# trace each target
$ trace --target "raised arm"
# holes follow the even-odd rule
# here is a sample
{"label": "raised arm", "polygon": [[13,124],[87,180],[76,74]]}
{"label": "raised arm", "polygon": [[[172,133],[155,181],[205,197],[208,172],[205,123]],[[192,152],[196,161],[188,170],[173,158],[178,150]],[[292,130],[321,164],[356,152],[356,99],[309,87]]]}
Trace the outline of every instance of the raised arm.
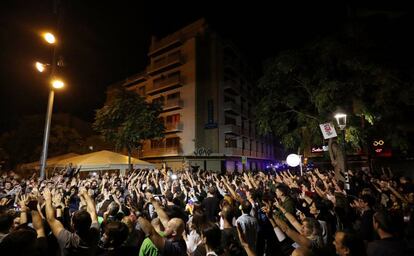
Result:
{"label": "raised arm", "polygon": [[147,192],[146,195],[146,196],[152,204],[154,207],[156,212],[162,223],[164,227],[167,227],[169,219],[168,215],[166,214],[164,210],[161,206],[159,202],[155,199],[151,193]]}
{"label": "raised arm", "polygon": [[40,216],[39,212],[35,210],[31,210],[32,221],[33,227],[36,231],[37,235],[38,238],[43,237],[45,237],[45,233],[41,216]]}
{"label": "raised arm", "polygon": [[275,205],[282,213],[295,229],[299,232],[301,232],[302,228],[302,224],[298,222],[296,218],[292,214],[288,212],[277,202],[276,201]]}
{"label": "raised arm", "polygon": [[87,210],[87,211],[90,215],[92,220],[92,224],[97,223],[98,223],[98,218],[97,216],[95,203],[94,201],[85,189],[82,189],[80,194],[83,198],[86,204]]}
{"label": "raised arm", "polygon": [[148,220],[140,216],[139,216],[137,221],[140,225],[141,228],[149,239],[150,239],[157,249],[162,252],[164,249],[165,243],[165,239],[161,237]]}
{"label": "raised arm", "polygon": [[46,214],[46,219],[51,229],[56,238],[58,235],[64,228],[61,222],[55,218],[55,211],[52,205],[52,198],[50,190],[47,188],[45,188],[43,194],[45,200]]}
{"label": "raised arm", "polygon": [[274,216],[274,220],[276,223],[284,233],[301,246],[308,248],[310,248],[311,244],[311,241],[307,238],[303,236],[299,233],[292,229],[282,220],[276,216]]}
{"label": "raised arm", "polygon": [[28,200],[28,196],[26,195],[22,195],[19,200],[19,203],[18,201],[21,210],[20,213],[20,224],[24,224],[27,223],[27,212],[31,210],[27,207]]}

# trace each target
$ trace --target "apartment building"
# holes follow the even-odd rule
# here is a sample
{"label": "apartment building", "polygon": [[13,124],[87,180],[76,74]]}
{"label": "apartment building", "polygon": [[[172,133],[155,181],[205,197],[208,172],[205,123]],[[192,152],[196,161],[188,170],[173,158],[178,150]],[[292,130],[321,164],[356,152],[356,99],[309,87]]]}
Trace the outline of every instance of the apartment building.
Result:
{"label": "apartment building", "polygon": [[247,64],[236,48],[211,30],[205,20],[201,19],[172,34],[160,39],[152,38],[148,56],[150,61],[145,71],[129,77],[122,83],[127,89],[135,91],[149,101],[158,101],[163,103],[163,110],[161,117],[165,124],[165,137],[161,140],[146,141],[139,155],[140,158],[160,165],[165,164],[172,168],[181,168],[184,164],[203,169],[220,171],[227,170],[232,171],[246,169],[262,169],[274,159],[274,150],[271,138],[260,137],[255,129],[253,107],[255,103],[252,96],[255,91]]}

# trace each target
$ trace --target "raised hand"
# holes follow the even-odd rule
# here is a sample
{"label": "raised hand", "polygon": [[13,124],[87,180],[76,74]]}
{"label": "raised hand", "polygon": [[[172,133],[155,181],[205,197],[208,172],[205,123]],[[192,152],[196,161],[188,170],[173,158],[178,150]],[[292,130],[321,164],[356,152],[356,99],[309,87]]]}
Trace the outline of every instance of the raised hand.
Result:
{"label": "raised hand", "polygon": [[28,209],[27,204],[29,200],[29,196],[27,195],[21,195],[19,200],[18,203],[20,207],[21,210],[23,211]]}
{"label": "raised hand", "polygon": [[43,196],[46,201],[50,200],[52,199],[51,190],[50,192],[49,188],[45,188],[43,192]]}

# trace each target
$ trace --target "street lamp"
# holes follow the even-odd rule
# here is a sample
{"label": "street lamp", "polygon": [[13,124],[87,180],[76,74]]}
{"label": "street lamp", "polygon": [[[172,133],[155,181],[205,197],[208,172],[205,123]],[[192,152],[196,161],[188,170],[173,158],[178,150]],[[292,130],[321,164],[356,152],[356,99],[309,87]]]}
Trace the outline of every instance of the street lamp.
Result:
{"label": "street lamp", "polygon": [[349,177],[347,165],[347,159],[345,141],[345,137],[347,121],[347,115],[343,112],[339,110],[338,110],[334,116],[341,131],[342,137],[342,147],[344,163],[344,167],[345,183],[345,189],[349,190],[350,188]]}
{"label": "street lamp", "polygon": [[[42,35],[46,41],[50,44],[54,45],[53,52],[52,66],[51,68],[50,77],[52,78],[50,90],[46,116],[43,144],[42,151],[40,167],[40,178],[42,181],[45,177],[46,161],[47,157],[48,145],[50,130],[50,126],[53,107],[54,95],[54,89],[60,89],[64,87],[64,82],[54,77],[55,76],[56,62],[55,56],[56,54],[56,49],[55,42],[56,44],[56,39],[54,35],[50,33],[46,33]],[[44,72],[48,65],[49,64],[43,64],[39,62],[35,62],[36,69],[40,72]]]}
{"label": "street lamp", "polygon": [[302,157],[301,155],[293,154],[289,154],[287,157],[286,161],[289,166],[293,167],[300,166],[300,170],[301,176],[303,175],[302,162]]}

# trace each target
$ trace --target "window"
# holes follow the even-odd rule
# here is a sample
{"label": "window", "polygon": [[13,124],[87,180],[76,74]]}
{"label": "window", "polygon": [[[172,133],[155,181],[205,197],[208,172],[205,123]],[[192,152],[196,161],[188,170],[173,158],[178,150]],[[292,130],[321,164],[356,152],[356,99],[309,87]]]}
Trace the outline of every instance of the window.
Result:
{"label": "window", "polygon": [[179,142],[180,138],[178,137],[174,137],[172,138],[167,138],[166,141],[166,147],[169,148],[173,147],[177,147],[179,146]]}
{"label": "window", "polygon": [[146,92],[145,85],[138,88],[138,94],[142,96],[145,96]]}
{"label": "window", "polygon": [[232,97],[230,97],[225,95],[224,98],[224,102],[231,102],[235,103],[235,99]]}
{"label": "window", "polygon": [[157,67],[161,65],[165,62],[165,56],[161,57],[157,59],[154,59],[153,64],[156,68]]}
{"label": "window", "polygon": [[179,99],[180,97],[180,92],[175,92],[177,93],[174,93],[167,95],[167,101],[170,100]]}
{"label": "window", "polygon": [[180,120],[180,114],[173,114],[175,115],[170,115],[166,117],[166,123],[178,123]]}
{"label": "window", "polygon": [[151,140],[151,149],[153,149],[162,148],[163,146],[163,141],[161,140]]}
{"label": "window", "polygon": [[236,119],[232,118],[228,116],[225,116],[225,122],[226,126],[228,124],[236,125]]}
{"label": "window", "polygon": [[180,53],[179,49],[178,51],[173,52],[168,55],[168,59],[173,60],[177,59],[179,58],[181,53]]}
{"label": "window", "polygon": [[158,103],[162,105],[164,104],[164,100],[165,100],[163,96],[153,99],[153,103]]}
{"label": "window", "polygon": [[225,147],[228,148],[237,148],[237,140],[234,136],[228,135],[226,133],[225,140]]}

